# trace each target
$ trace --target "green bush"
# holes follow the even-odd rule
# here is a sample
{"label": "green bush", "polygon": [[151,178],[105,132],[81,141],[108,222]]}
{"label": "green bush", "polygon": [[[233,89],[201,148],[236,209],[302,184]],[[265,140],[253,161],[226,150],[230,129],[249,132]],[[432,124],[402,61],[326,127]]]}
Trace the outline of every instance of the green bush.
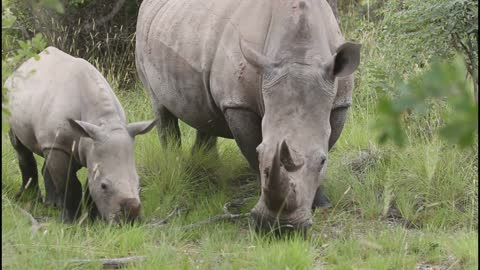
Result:
{"label": "green bush", "polygon": [[[139,5],[136,1],[128,1],[124,0],[114,1],[86,0],[56,0],[65,7],[63,13],[56,12],[56,10],[46,7],[40,7],[30,0],[19,0],[12,4],[12,13],[17,17],[16,30],[23,39],[30,39],[37,33],[42,33],[48,45],[56,47],[75,57],[80,57],[96,64],[98,68],[116,79],[119,83],[118,87],[122,89],[128,89],[135,85],[136,73],[134,55],[134,36]],[[55,6],[53,3],[47,6]]]}
{"label": "green bush", "polygon": [[[357,83],[366,83],[369,87],[355,98],[360,107],[371,103],[376,104],[376,112],[379,117],[374,125],[380,133],[379,137],[382,142],[392,138],[400,146],[410,139],[430,137],[437,129],[441,129],[441,134],[451,142],[462,145],[471,144],[477,129],[476,120],[477,107],[474,103],[471,91],[472,85],[475,97],[478,101],[478,32],[478,3],[474,1],[429,0],[425,1],[401,0],[397,1],[371,1],[369,8],[375,6],[375,11],[378,15],[375,21],[364,20],[354,21],[345,16],[341,24],[354,29],[353,38],[361,40],[365,38],[365,33],[374,34],[373,46],[368,46],[369,51],[363,51],[363,59]],[[460,54],[466,63],[462,65],[453,59],[456,54]],[[432,65],[434,59],[443,59],[448,63]],[[364,0],[359,8],[361,14],[365,4]]]}
{"label": "green bush", "polygon": [[466,68],[462,57],[458,57],[452,62],[434,62],[428,71],[411,79],[407,82],[403,81],[397,84],[397,88],[401,93],[399,97],[392,100],[388,95],[384,95],[380,100],[378,106],[379,117],[374,126],[380,130],[379,142],[384,142],[389,139],[393,139],[399,146],[405,144],[406,136],[402,120],[402,116],[409,110],[414,110],[417,114],[424,115],[431,109],[432,100],[436,99],[444,102],[447,106],[443,106],[442,119],[446,119],[446,123],[440,127],[440,134],[450,142],[458,144],[463,147],[474,144],[474,137],[478,129],[478,106],[474,101],[473,94],[470,90],[465,79]]}

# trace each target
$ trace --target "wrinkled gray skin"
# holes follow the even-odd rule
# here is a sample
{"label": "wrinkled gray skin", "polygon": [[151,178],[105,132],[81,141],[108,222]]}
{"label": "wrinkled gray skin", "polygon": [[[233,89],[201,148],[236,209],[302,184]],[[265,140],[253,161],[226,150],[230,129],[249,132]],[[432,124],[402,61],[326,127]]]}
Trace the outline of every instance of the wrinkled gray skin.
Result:
{"label": "wrinkled gray skin", "polygon": [[138,18],[136,37],[136,63],[141,80],[150,93],[153,106],[159,119],[158,129],[161,139],[165,143],[169,133],[179,138],[178,118],[198,130],[196,145],[205,144],[213,148],[217,137],[234,138],[252,168],[260,174],[262,188],[260,200],[251,212],[258,225],[262,227],[289,225],[295,228],[305,228],[312,224],[311,209],[324,204],[326,199],[319,188],[321,180],[325,176],[328,150],[334,145],[342,130],[351,101],[353,86],[353,74],[360,61],[360,44],[344,41],[331,9],[325,0],[242,0],[144,0],[141,6]]}
{"label": "wrinkled gray skin", "polygon": [[114,93],[104,78],[93,66],[83,59],[73,57],[53,47],[49,47],[40,54],[40,60],[30,59],[20,66],[4,85],[9,91],[10,129],[10,139],[17,153],[23,180],[19,196],[27,189],[39,193],[36,163],[33,153],[46,158],[42,170],[45,181],[46,194],[45,203],[56,204],[62,208],[62,220],[69,223],[79,216],[82,193],[81,185],[75,173],[82,167],[88,167],[88,198],[93,216],[97,214],[110,222],[117,223],[124,217],[133,220],[139,216],[141,207],[139,196],[139,181],[134,161],[134,136],[148,132],[155,125],[155,121],[149,121],[127,124],[124,111]]}

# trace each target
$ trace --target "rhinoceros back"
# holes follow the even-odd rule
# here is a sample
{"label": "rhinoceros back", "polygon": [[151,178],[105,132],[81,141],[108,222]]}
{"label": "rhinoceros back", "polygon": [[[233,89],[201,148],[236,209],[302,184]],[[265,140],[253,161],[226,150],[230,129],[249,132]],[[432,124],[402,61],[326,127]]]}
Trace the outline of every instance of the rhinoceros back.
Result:
{"label": "rhinoceros back", "polygon": [[[146,0],[142,4],[139,14],[136,35],[137,39],[136,48],[137,68],[144,84],[150,93],[154,107],[160,105],[165,107],[176,116],[195,128],[206,131],[218,136],[231,137],[223,115],[225,108],[229,106],[251,106],[256,103],[255,98],[258,89],[256,81],[258,74],[252,68],[248,67],[239,50],[239,37],[252,41],[261,47],[268,27],[269,10],[264,8],[266,1],[209,0],[199,1],[182,0],[166,1],[152,1]],[[241,71],[243,76],[238,78]]]}
{"label": "rhinoceros back", "polygon": [[[139,12],[136,35],[136,55],[137,69],[144,85],[150,94],[154,108],[165,107],[173,114],[191,126],[217,136],[232,137],[223,115],[226,109],[239,108],[257,113],[261,116],[261,87],[260,74],[244,59],[239,46],[239,39],[243,40],[259,51],[263,51],[268,38],[274,4],[293,5],[294,0],[168,0],[160,1],[144,0]],[[325,31],[321,33],[329,46],[329,55],[333,54],[343,40],[330,7],[324,0],[318,0],[319,12],[315,18]],[[335,105],[350,102],[352,84],[348,83],[348,89],[339,89]],[[339,86],[344,87],[345,83],[339,81]]]}
{"label": "rhinoceros back", "polygon": [[11,115],[9,119],[10,126],[14,133],[26,147],[40,156],[45,148],[59,148],[65,151],[71,151],[73,141],[80,139],[73,132],[67,120],[68,118],[86,121],[97,124],[114,119],[118,119],[125,122],[125,114],[115,95],[104,78],[93,66],[83,59],[75,58],[53,47],[49,47],[40,53],[40,59],[36,60],[32,58],[23,63],[6,81],[5,86],[8,90],[8,106]]}

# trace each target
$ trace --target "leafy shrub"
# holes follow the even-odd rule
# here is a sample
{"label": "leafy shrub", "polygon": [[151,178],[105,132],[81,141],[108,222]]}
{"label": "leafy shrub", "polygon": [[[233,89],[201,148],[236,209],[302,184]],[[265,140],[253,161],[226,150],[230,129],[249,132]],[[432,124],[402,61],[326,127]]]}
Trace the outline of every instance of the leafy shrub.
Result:
{"label": "leafy shrub", "polygon": [[[414,67],[422,68],[431,61],[432,56],[451,59],[457,51],[462,54],[466,60],[470,75],[477,81],[476,75],[478,68],[478,2],[470,0],[430,0],[422,1],[406,0],[404,1],[389,1],[384,10],[384,19],[383,23],[384,35],[381,43],[386,45],[385,49],[389,50],[388,56],[394,57],[391,62],[395,70],[402,74]],[[398,50],[401,45],[402,49]]]}
{"label": "leafy shrub", "polygon": [[417,76],[406,82],[402,81],[397,85],[401,95],[397,98],[393,100],[386,95],[381,98],[378,105],[379,117],[375,125],[381,132],[379,139],[381,143],[389,139],[393,139],[399,146],[405,144],[406,136],[402,122],[402,117],[406,111],[413,110],[417,113],[423,115],[429,110],[429,101],[432,99],[444,100],[448,108],[444,108],[442,118],[447,119],[447,123],[442,126],[439,133],[450,142],[458,144],[463,147],[474,144],[474,136],[478,129],[478,105],[474,103],[472,93],[469,89],[465,80],[466,68],[462,57],[457,57],[451,62],[443,62],[435,61],[427,72]]}
{"label": "leafy shrub", "polygon": [[[379,118],[375,125],[380,131],[380,141],[392,139],[399,145],[403,145],[408,137],[429,136],[440,127],[442,135],[450,141],[462,145],[471,144],[477,129],[477,107],[467,86],[473,85],[476,100],[478,100],[478,32],[478,2],[468,0],[431,0],[421,1],[405,0],[403,1],[387,1],[381,11],[383,20],[375,23],[382,28],[382,33],[378,35],[378,46],[379,54],[384,56],[385,61],[377,61],[369,64],[370,73],[369,81],[376,94],[383,96],[378,103]],[[454,62],[441,64],[435,63],[430,67],[433,58]],[[463,66],[453,59],[456,54],[460,54],[465,63]],[[472,81],[466,81],[466,74]]]}
{"label": "leafy shrub", "polygon": [[42,33],[48,45],[54,46],[73,56],[83,58],[90,62],[97,64],[97,68],[110,73],[119,83],[119,87],[123,89],[132,87],[135,83],[136,73],[134,57],[134,36],[136,25],[136,21],[139,4],[135,1],[120,0],[116,1],[82,0],[59,0],[65,8],[63,13],[59,13],[50,8],[40,7],[30,0],[18,0],[12,6],[12,12],[17,18],[16,29],[24,39],[29,39],[37,33]]}
{"label": "leafy shrub", "polygon": [[[25,40],[19,39],[19,36],[15,32],[13,27],[18,18],[12,13],[10,8],[12,4],[8,1],[2,1],[2,130],[6,130],[7,124],[4,118],[8,114],[8,110],[6,106],[7,100],[6,94],[7,90],[4,86],[6,80],[18,66],[24,61],[32,57],[36,59],[39,57],[38,53],[45,48],[46,44],[41,33],[36,34],[31,40]],[[46,1],[48,5],[52,5],[52,1]]]}

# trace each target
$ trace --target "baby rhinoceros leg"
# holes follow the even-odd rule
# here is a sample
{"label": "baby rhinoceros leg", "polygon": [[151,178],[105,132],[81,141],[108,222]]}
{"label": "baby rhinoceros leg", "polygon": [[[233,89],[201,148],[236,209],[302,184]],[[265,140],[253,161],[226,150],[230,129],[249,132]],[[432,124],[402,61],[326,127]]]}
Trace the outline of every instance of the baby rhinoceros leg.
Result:
{"label": "baby rhinoceros leg", "polygon": [[47,206],[52,206],[60,208],[62,208],[63,204],[63,202],[64,194],[57,193],[51,176],[47,168],[46,159],[42,167],[42,174],[44,179],[45,189],[45,195],[44,204]]}
{"label": "baby rhinoceros leg", "polygon": [[22,177],[22,184],[19,192],[16,194],[16,198],[19,199],[27,197],[31,198],[32,197],[36,200],[41,201],[41,193],[38,184],[38,174],[36,161],[34,157],[32,152],[23,145],[11,129],[9,135],[11,143],[16,152]]}
{"label": "baby rhinoceros leg", "polygon": [[75,163],[70,154],[60,150],[53,149],[45,151],[44,155],[46,158],[46,169],[51,178],[53,184],[55,188],[55,196],[59,194],[63,195],[61,206],[61,220],[66,223],[72,222],[80,216],[81,210],[82,186],[76,175],[76,173],[80,167],[79,165]]}

